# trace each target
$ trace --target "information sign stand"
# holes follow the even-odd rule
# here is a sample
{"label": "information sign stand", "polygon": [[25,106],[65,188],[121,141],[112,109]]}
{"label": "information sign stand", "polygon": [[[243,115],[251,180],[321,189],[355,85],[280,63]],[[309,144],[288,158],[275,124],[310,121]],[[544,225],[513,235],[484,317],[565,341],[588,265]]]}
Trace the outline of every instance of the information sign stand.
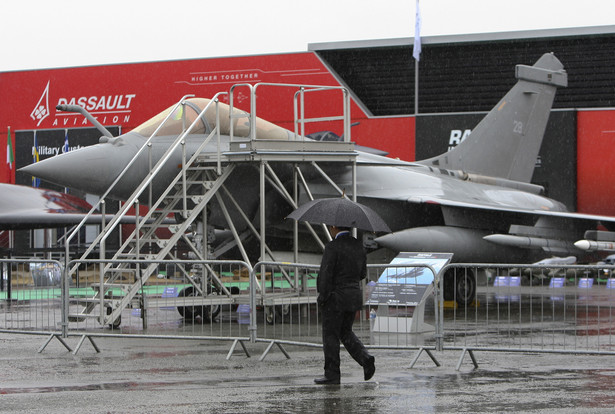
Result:
{"label": "information sign stand", "polygon": [[434,275],[431,269],[422,265],[430,265],[437,273],[449,262],[454,254],[448,253],[421,253],[401,252],[391,261],[390,266],[381,275],[369,295],[366,305],[378,307],[372,326],[372,332],[417,333],[435,331],[434,327],[424,322],[424,313],[426,301],[434,291]]}

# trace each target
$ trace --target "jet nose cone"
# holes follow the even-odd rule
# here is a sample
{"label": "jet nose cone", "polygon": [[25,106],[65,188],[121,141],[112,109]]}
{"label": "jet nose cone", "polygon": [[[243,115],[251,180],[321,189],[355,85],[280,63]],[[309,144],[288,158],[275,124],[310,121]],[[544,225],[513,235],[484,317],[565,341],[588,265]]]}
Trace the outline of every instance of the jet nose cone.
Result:
{"label": "jet nose cone", "polygon": [[19,169],[19,171],[64,187],[78,189],[93,194],[101,194],[105,192],[118,174],[122,170],[121,159],[112,146],[103,144],[99,144],[52,157],[32,164]]}

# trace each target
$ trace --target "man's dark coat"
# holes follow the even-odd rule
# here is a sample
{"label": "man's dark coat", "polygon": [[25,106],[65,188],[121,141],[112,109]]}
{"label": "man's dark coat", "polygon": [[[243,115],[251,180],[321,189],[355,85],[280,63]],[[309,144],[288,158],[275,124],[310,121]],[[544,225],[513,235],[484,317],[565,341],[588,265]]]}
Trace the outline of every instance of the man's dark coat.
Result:
{"label": "man's dark coat", "polygon": [[321,262],[320,272],[317,281],[317,288],[319,293],[318,302],[324,311],[332,311],[336,312],[347,311],[356,311],[362,309],[363,301],[360,281],[366,277],[366,256],[362,243],[347,233],[343,233],[326,245]]}

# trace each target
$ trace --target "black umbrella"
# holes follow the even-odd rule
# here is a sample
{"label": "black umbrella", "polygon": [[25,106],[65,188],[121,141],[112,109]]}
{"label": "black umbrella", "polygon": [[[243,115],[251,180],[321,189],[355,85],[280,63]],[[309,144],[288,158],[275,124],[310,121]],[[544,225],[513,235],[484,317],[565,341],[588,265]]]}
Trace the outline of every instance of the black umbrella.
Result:
{"label": "black umbrella", "polygon": [[290,214],[287,218],[313,223],[323,223],[331,226],[356,228],[376,232],[389,232],[391,231],[387,225],[377,213],[371,209],[361,204],[352,201],[346,198],[324,198],[310,201],[302,205]]}

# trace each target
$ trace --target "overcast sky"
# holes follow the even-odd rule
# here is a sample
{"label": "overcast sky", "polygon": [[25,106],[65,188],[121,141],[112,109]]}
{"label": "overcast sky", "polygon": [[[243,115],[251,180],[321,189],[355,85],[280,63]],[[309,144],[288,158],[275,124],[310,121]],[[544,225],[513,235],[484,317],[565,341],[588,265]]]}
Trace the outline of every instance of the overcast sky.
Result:
{"label": "overcast sky", "polygon": [[[29,0],[29,1],[0,1],[0,31],[0,71],[117,63],[306,51],[309,43],[413,37],[416,0],[194,0],[172,1],[146,0]],[[615,24],[615,0],[420,0],[422,23],[421,36],[428,36],[607,25]]]}

